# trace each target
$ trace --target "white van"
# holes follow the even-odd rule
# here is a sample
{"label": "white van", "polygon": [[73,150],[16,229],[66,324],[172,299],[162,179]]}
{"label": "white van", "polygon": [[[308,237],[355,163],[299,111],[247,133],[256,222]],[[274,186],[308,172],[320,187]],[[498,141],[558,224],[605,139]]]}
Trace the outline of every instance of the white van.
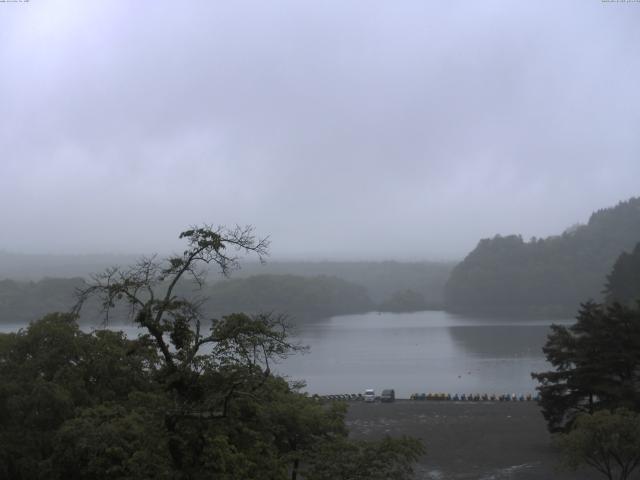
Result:
{"label": "white van", "polygon": [[364,401],[367,402],[375,402],[376,397],[375,396],[375,391],[372,389],[366,389],[364,393]]}

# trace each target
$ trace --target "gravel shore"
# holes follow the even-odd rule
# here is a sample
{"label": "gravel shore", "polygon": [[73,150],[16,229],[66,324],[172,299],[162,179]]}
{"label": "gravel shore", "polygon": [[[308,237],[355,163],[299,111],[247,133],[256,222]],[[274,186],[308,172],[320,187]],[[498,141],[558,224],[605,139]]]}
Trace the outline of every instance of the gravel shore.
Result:
{"label": "gravel shore", "polygon": [[416,479],[449,480],[501,480],[505,479],[526,480],[596,480],[602,477],[589,469],[573,473],[558,469],[559,457],[552,447],[545,423],[536,402],[443,402],[399,400],[393,403],[375,403],[351,402],[347,418],[352,438],[374,439],[387,435],[395,436],[408,435],[422,439],[428,451],[416,469]]}

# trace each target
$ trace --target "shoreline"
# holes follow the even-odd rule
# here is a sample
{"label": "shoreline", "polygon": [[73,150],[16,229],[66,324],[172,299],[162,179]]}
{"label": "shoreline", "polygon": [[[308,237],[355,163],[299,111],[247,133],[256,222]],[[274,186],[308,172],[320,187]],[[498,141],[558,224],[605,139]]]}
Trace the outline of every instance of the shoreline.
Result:
{"label": "shoreline", "polygon": [[574,472],[559,470],[560,457],[551,444],[551,437],[547,431],[544,419],[536,402],[500,402],[484,401],[474,402],[398,400],[392,403],[379,403],[350,402],[346,420],[352,439],[377,439],[387,436],[414,436],[424,441],[427,452],[415,467],[415,479],[420,480],[579,480],[598,480],[601,475],[587,469]]}

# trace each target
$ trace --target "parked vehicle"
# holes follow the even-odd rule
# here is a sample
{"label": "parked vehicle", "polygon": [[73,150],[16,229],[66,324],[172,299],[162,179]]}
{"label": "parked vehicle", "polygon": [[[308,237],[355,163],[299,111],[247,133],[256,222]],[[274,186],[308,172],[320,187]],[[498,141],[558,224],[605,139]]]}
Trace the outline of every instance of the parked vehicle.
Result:
{"label": "parked vehicle", "polygon": [[395,393],[394,389],[386,389],[382,391],[381,396],[380,398],[381,402],[394,402],[395,400]]}
{"label": "parked vehicle", "polygon": [[375,402],[376,397],[375,396],[375,391],[372,389],[366,389],[364,393],[364,401],[367,402]]}

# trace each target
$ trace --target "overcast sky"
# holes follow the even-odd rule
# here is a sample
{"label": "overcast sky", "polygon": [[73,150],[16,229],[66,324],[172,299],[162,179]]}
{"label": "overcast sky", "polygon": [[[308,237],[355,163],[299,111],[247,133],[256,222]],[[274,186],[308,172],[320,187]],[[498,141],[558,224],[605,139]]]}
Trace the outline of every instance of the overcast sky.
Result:
{"label": "overcast sky", "polygon": [[463,257],[483,237],[513,233],[541,236],[559,233],[571,224],[587,221],[590,212],[640,193],[640,3],[604,3],[599,0],[473,1],[167,1],[115,0],[102,2],[35,0],[25,3],[0,3],[0,250],[46,253],[141,253],[178,248],[177,233],[193,223],[253,224],[258,232],[271,237],[273,258],[354,259],[455,259]]}

